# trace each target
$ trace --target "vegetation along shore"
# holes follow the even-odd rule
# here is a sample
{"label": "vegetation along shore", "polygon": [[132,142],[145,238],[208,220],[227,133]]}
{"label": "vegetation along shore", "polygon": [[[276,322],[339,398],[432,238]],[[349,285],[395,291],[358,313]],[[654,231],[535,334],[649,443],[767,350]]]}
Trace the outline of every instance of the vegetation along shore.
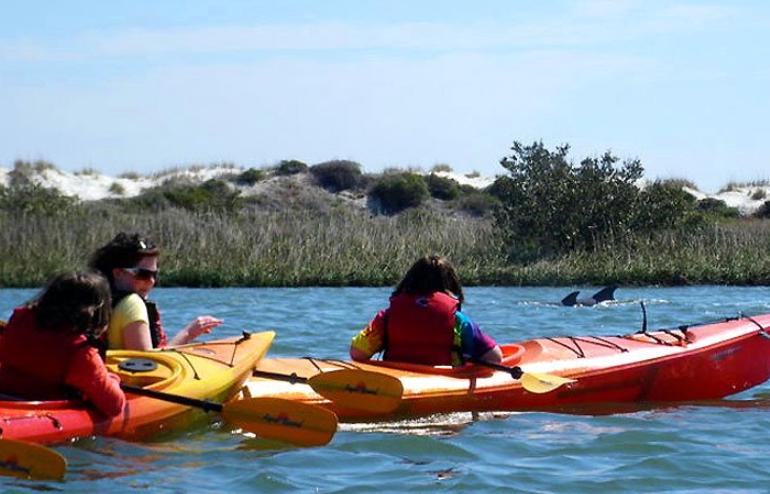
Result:
{"label": "vegetation along shore", "polygon": [[[697,187],[683,179],[642,183],[643,168],[639,160],[621,160],[610,153],[573,162],[567,145],[548,150],[540,141],[527,146],[514,141],[509,154],[500,161],[504,172],[487,186],[472,186],[456,180],[449,165],[436,165],[429,173],[408,169],[390,169],[378,174],[364,174],[359,163],[339,159],[309,166],[293,159],[260,169],[221,164],[165,172],[149,178],[127,173],[109,186],[109,197],[89,201],[44,184],[43,178],[60,172],[52,163],[17,161],[0,186],[0,287],[37,287],[62,270],[84,267],[91,252],[121,229],[145,232],[163,246],[160,286],[391,286],[418,255],[436,252],[452,260],[467,285],[698,284],[770,285],[770,201],[762,202],[770,183],[746,184],[752,199],[761,203],[750,215],[713,198],[697,198]],[[204,180],[188,178],[194,170],[213,172]],[[141,183],[135,195],[127,192]],[[84,170],[80,177],[97,172]]]}

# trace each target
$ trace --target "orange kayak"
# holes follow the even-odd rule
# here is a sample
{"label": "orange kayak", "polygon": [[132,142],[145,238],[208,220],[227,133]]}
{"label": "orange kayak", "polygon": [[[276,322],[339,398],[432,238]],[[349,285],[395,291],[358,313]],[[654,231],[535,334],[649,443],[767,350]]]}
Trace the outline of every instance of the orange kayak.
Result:
{"label": "orange kayak", "polygon": [[[275,337],[275,332],[245,333],[240,337],[216,340],[149,352],[127,351],[108,351],[107,364],[110,370],[121,377],[122,382],[154,390],[201,400],[227,401],[237,394],[259,361],[265,356]],[[127,393],[127,405],[119,416],[109,419],[95,413],[80,400],[40,401],[15,401],[7,398],[0,399],[0,437],[40,443],[55,443],[78,437],[99,435],[133,439],[144,439],[166,431],[187,427],[205,418],[205,411],[163,400]]]}
{"label": "orange kayak", "polygon": [[[540,410],[580,412],[580,408],[598,404],[629,404],[717,399],[740,392],[762,383],[770,378],[770,314],[667,330],[660,330],[616,336],[571,336],[540,338],[503,346],[506,366],[517,367],[525,374],[520,380],[510,373],[470,364],[459,368],[445,368],[375,361],[368,363],[311,359],[263,359],[257,370],[280,374],[295,374],[300,378],[341,368],[351,368],[382,373],[398,378],[403,386],[403,396],[397,407],[390,411],[373,412],[364,407],[345,406],[323,398],[306,385],[253,377],[246,387],[245,395],[279,397],[322,405],[332,410],[344,421],[391,420],[446,412]],[[545,392],[527,390],[526,381],[528,375],[537,379],[572,378],[573,382],[559,382]],[[363,390],[358,400],[364,402],[377,390]]]}

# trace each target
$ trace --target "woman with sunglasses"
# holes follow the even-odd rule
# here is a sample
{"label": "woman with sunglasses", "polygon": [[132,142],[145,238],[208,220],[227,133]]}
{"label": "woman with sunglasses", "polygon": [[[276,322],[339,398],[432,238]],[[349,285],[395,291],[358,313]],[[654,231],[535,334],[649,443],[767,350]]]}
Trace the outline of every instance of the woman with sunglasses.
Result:
{"label": "woman with sunglasses", "polygon": [[124,232],[119,234],[110,242],[97,250],[91,258],[90,266],[99,271],[108,279],[112,290],[113,304],[113,311],[107,335],[107,344],[110,349],[146,350],[189,343],[202,334],[209,333],[224,321],[208,315],[198,317],[172,338],[168,340],[161,323],[160,314],[156,304],[148,299],[149,294],[157,281],[159,249],[151,240],[138,234]]}

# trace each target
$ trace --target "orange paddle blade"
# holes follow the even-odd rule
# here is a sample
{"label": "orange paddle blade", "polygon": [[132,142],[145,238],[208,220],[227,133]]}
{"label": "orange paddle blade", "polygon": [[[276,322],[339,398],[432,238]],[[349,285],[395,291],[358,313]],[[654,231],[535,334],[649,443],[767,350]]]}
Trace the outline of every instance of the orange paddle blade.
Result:
{"label": "orange paddle blade", "polygon": [[23,479],[50,480],[59,480],[63,478],[66,471],[66,459],[51,448],[23,441],[0,438],[0,475],[8,476]]}
{"label": "orange paddle blade", "polygon": [[403,393],[403,385],[399,379],[385,374],[357,369],[341,369],[316,374],[308,379],[308,384],[320,395],[336,403],[352,408],[381,413],[391,412],[399,406]]}
{"label": "orange paddle blade", "polygon": [[224,419],[230,423],[264,438],[282,441],[299,446],[320,446],[329,443],[337,429],[338,419],[334,413],[320,406],[278,398],[266,398],[248,398],[225,403],[221,412]]}
{"label": "orange paddle blade", "polygon": [[532,373],[524,372],[521,378],[522,387],[526,390],[531,392],[540,394],[552,391],[567,383],[575,382],[577,380],[556,375],[537,373]]}

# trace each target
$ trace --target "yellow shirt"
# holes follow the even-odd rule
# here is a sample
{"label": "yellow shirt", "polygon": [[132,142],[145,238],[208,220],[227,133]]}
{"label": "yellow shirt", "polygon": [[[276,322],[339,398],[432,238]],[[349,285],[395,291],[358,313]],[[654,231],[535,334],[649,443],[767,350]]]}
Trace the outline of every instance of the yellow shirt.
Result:
{"label": "yellow shirt", "polygon": [[113,309],[107,334],[108,344],[108,348],[114,350],[124,349],[123,338],[123,328],[129,324],[136,322],[144,322],[149,328],[149,319],[147,309],[145,304],[141,297],[137,294],[130,294],[122,299]]}

